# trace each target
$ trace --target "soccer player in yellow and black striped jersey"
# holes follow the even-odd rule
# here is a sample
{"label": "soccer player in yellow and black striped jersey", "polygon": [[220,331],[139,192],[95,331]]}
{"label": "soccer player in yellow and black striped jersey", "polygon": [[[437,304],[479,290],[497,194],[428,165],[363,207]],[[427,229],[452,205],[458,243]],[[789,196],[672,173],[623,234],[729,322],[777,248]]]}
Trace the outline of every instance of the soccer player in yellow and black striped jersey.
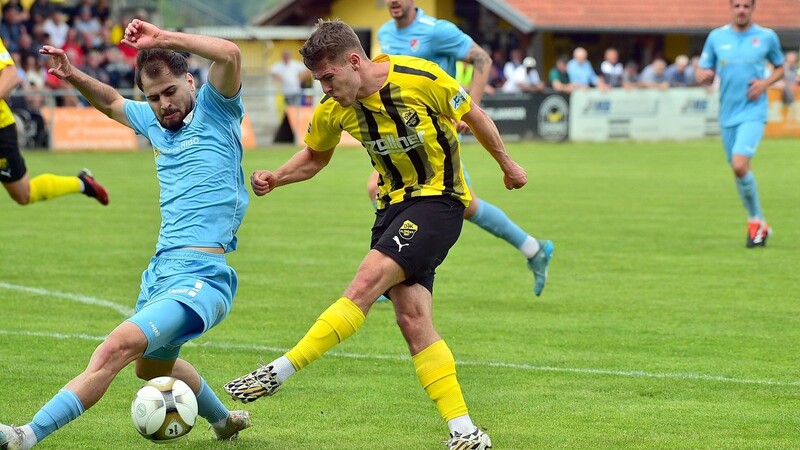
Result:
{"label": "soccer player in yellow and black striped jersey", "polygon": [[340,21],[322,21],[301,50],[305,63],[326,94],[316,109],[305,141],[306,147],[275,171],[256,171],[250,180],[255,194],[262,196],[279,186],[311,178],[327,165],[344,130],[362,143],[381,177],[380,204],[373,229],[371,247],[343,296],[327,309],[294,348],[264,367],[228,383],[225,387],[234,398],[247,402],[274,393],[285,380],[358,330],[376,299],[384,292],[393,302],[399,326],[411,352],[418,379],[450,428],[450,449],[491,449],[491,439],[471,421],[456,375],[455,358],[432,324],[432,294],[435,270],[460,235],[464,209],[471,199],[461,166],[459,142],[453,121],[464,120],[501,167],[507,189],[523,188],[527,181],[526,172],[508,156],[494,122],[470,98],[456,81],[434,63],[411,57],[381,55],[369,61],[352,28]]}
{"label": "soccer player in yellow and black striped jersey", "polygon": [[85,169],[81,170],[77,176],[61,176],[50,174],[43,174],[30,179],[27,173],[25,162],[19,150],[17,131],[14,117],[10,108],[5,100],[19,83],[19,77],[13,60],[0,39],[0,180],[12,199],[21,205],[25,205],[63,195],[82,192],[88,196],[96,198],[103,205],[108,204],[108,195],[105,189],[95,180],[90,172]]}

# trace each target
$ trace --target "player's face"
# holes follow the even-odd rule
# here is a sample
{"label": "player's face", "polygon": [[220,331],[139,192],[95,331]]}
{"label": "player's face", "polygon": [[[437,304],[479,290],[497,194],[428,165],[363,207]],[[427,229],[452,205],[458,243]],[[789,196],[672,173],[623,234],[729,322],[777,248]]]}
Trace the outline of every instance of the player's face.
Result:
{"label": "player's face", "polygon": [[409,0],[385,0],[385,3],[393,19],[398,20],[404,19],[408,17],[410,11],[414,6],[413,1]]}
{"label": "player's face", "polygon": [[340,65],[331,64],[326,62],[311,72],[314,78],[320,81],[324,93],[330,96],[342,106],[347,107],[355,103],[360,86],[358,74],[355,72],[350,64]]}
{"label": "player's face", "polygon": [[737,28],[746,28],[752,23],[752,15],[754,8],[754,0],[731,0],[731,10],[733,17],[733,22]]}
{"label": "player's face", "polygon": [[184,125],[183,120],[195,106],[195,88],[192,75],[187,73],[184,77],[176,77],[168,72],[153,78],[142,76],[142,86],[148,102],[161,126],[172,131],[177,131]]}

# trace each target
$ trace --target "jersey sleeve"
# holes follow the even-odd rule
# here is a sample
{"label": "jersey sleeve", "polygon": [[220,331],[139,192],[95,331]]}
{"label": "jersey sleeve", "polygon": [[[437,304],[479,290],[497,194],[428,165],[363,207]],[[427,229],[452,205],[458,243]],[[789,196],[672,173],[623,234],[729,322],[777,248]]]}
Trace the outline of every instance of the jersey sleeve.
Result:
{"label": "jersey sleeve", "polygon": [[336,147],[341,139],[342,129],[334,114],[335,102],[332,98],[325,96],[315,110],[310,121],[304,141],[307,146],[315,151],[325,151],[330,150]]}
{"label": "jersey sleeve", "polygon": [[238,92],[233,97],[227,98],[222,95],[211,83],[206,83],[200,89],[197,95],[197,103],[204,105],[213,113],[229,119],[241,121],[244,116],[244,108],[241,97],[241,85]]}
{"label": "jersey sleeve", "polygon": [[767,58],[773,66],[778,67],[784,64],[785,60],[784,54],[781,49],[780,39],[774,31],[770,30],[770,44],[769,51],[767,55]]}
{"label": "jersey sleeve", "polygon": [[434,111],[458,121],[471,109],[471,99],[462,86],[452,77],[432,62],[425,66],[425,70],[429,71],[435,75],[437,79],[427,79],[420,87],[421,92],[426,95],[430,105],[434,106]]}
{"label": "jersey sleeve", "polygon": [[699,67],[706,69],[715,69],[716,63],[716,56],[713,43],[715,34],[713,31],[707,38],[705,43],[698,63]]}
{"label": "jersey sleeve", "polygon": [[155,116],[150,107],[146,102],[136,101],[126,99],[124,102],[123,107],[128,122],[136,133],[147,137],[147,129],[149,125],[155,118]]}
{"label": "jersey sleeve", "polygon": [[461,30],[451,22],[444,20],[437,20],[433,32],[432,44],[439,54],[453,55],[457,60],[464,60],[469,52],[474,42],[472,38]]}
{"label": "jersey sleeve", "polygon": [[1,40],[0,41],[0,70],[6,67],[15,65],[13,59]]}

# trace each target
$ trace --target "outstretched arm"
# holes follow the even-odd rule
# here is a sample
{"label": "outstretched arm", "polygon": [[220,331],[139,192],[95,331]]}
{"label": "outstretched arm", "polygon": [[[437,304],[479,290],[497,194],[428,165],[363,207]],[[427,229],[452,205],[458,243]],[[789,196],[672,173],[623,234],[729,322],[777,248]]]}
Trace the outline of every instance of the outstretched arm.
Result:
{"label": "outstretched arm", "polygon": [[264,170],[260,171],[255,171],[251,177],[251,185],[255,194],[259,196],[263,196],[276,188],[284,185],[307,180],[311,178],[321,171],[330,161],[334,153],[334,149],[320,152],[313,150],[307,146],[298,152],[280,167],[273,172]]}
{"label": "outstretched arm", "polygon": [[208,74],[208,81],[224,96],[229,98],[237,94],[241,85],[241,52],[238,46],[232,42],[223,39],[206,36],[163,30],[150,23],[135,19],[126,28],[122,43],[137,49],[162,48],[171,50],[188,52],[212,61]]}
{"label": "outstretched arm", "polygon": [[64,51],[51,46],[46,45],[38,51],[44,55],[52,56],[55,66],[47,70],[49,73],[72,84],[94,107],[110,118],[126,126],[131,127],[124,112],[124,99],[114,88],[91,77],[72,66]]}
{"label": "outstretched arm", "polygon": [[506,150],[498,130],[491,118],[487,115],[483,109],[478,106],[473,102],[471,105],[471,110],[466,114],[462,118],[469,126],[476,138],[481,144],[492,156],[496,160],[504,174],[504,182],[507,189],[515,189],[522,188],[527,182],[527,175],[524,169],[511,159]]}

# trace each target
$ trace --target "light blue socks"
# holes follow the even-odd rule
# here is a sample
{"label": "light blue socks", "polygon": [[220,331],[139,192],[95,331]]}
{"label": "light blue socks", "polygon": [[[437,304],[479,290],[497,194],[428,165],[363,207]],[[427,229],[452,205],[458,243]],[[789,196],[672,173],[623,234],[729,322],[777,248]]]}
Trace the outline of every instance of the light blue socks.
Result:
{"label": "light blue socks", "polygon": [[497,237],[503,239],[519,250],[528,238],[528,234],[513,222],[510,219],[504,212],[495,206],[481,199],[475,213],[468,220],[482,228]]}
{"label": "light blue socks", "polygon": [[78,417],[85,411],[84,406],[75,393],[65,388],[59,391],[52,399],[39,410],[29,425],[37,438],[37,442],[41,442],[45,438],[57,430]]}
{"label": "light blue socks", "polygon": [[206,419],[211,424],[213,424],[227,418],[229,414],[229,410],[224,405],[219,398],[207,384],[204,379],[201,378],[201,387],[199,391],[196,395],[198,406],[198,415]]}
{"label": "light blue socks", "polygon": [[748,212],[749,218],[763,220],[763,216],[758,193],[758,189],[755,177],[752,171],[749,171],[744,177],[736,179],[737,189],[744,205]]}

